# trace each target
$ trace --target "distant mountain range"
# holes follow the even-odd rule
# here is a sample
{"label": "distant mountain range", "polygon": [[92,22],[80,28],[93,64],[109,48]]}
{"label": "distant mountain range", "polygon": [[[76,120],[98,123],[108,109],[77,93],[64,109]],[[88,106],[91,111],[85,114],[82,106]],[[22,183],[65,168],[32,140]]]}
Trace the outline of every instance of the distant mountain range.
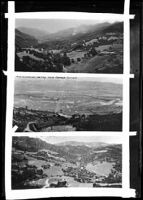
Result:
{"label": "distant mountain range", "polygon": [[95,148],[108,146],[108,144],[107,143],[99,142],[82,142],[70,141],[66,141],[68,142],[64,142],[55,144],[57,146],[76,146],[74,147],[79,146],[85,146],[90,148],[94,147]]}
{"label": "distant mountain range", "polygon": [[[42,98],[44,95],[49,94],[49,91],[54,91],[59,93],[60,91],[62,92],[64,91],[65,93],[69,91],[71,91],[71,93],[85,95],[87,92],[87,96],[97,98],[97,92],[98,94],[98,98],[109,96],[114,97],[122,97],[122,85],[108,82],[107,83],[105,78],[105,82],[87,81],[82,81],[77,83],[75,89],[74,81],[72,80],[65,80],[65,82],[63,86],[63,81],[55,79],[43,80],[45,81],[41,80],[33,79],[35,80],[29,80],[27,83],[27,80],[20,80],[20,81],[15,87],[15,95],[18,94],[30,95],[32,96],[34,95],[33,91],[38,91],[34,93],[40,97],[38,98]],[[27,88],[26,90],[25,85],[26,83]],[[58,97],[58,94],[57,96],[54,97]],[[49,85],[48,86],[48,87],[45,86]]]}
{"label": "distant mountain range", "polygon": [[49,34],[50,33],[48,33],[45,31],[41,30],[37,28],[32,28],[22,27],[18,27],[17,30],[21,31],[23,33],[31,36],[36,38],[38,40],[43,37]]}
{"label": "distant mountain range", "polygon": [[[97,149],[103,150],[108,149],[118,153],[121,149],[121,145],[119,144],[110,144],[99,142],[83,142],[71,141],[54,144],[52,144],[48,143],[48,136],[47,138],[47,142],[39,138],[21,137],[15,137],[17,136],[13,137],[13,145],[11,146],[17,150],[27,151],[32,152],[37,152],[41,150],[47,150],[51,151],[56,152],[58,156],[64,158],[69,161],[71,160],[75,161],[78,158],[80,154],[81,156],[86,154],[88,159],[89,159],[88,156],[90,154],[96,154],[93,152]],[[91,155],[90,158],[91,159],[92,159]]]}
{"label": "distant mountain range", "polygon": [[18,27],[17,30],[19,30],[21,32],[36,38],[37,40],[45,42],[45,41],[53,39],[60,39],[68,37],[70,37],[74,36],[78,34],[84,34],[89,32],[92,31],[98,30],[104,27],[104,28],[109,26],[112,24],[108,23],[99,23],[101,24],[93,25],[83,25],[73,28],[75,27],[71,28],[70,28],[55,32],[56,33],[49,33],[43,30],[39,30],[38,28],[32,28],[22,27]]}
{"label": "distant mountain range", "polygon": [[66,39],[73,38],[73,40],[80,36],[81,35],[88,34],[88,33],[102,30],[111,25],[110,23],[103,23],[101,24],[102,23],[95,25],[82,25],[75,28],[71,28],[56,32],[56,33],[49,34],[45,35],[41,41],[42,42],[44,42],[55,39],[57,40]]}
{"label": "distant mountain range", "polygon": [[73,43],[80,42],[84,40],[87,41],[95,38],[95,36],[99,36],[106,33],[111,32],[119,33],[123,33],[123,23],[121,22],[119,22],[112,24],[105,22],[106,23],[101,23],[94,25],[83,25],[75,28],[71,28],[56,32],[57,33],[48,33],[44,31],[42,31],[38,29],[28,28],[24,27],[20,27],[16,29],[16,45],[20,47],[26,47],[35,46],[39,45],[40,47],[44,47],[50,43],[59,42],[63,43],[63,42]]}
{"label": "distant mountain range", "polygon": [[89,148],[93,148],[104,147],[109,145],[111,145],[106,143],[100,142],[85,142],[69,141],[63,142],[52,144],[48,142],[48,138],[47,136],[47,141],[39,138],[25,137],[13,137],[13,147],[16,147],[18,149],[23,150],[27,148],[27,151],[31,151],[34,152],[42,149],[46,149],[51,150],[56,152],[65,151],[66,147],[66,146],[70,146],[74,148],[80,146],[84,146]]}

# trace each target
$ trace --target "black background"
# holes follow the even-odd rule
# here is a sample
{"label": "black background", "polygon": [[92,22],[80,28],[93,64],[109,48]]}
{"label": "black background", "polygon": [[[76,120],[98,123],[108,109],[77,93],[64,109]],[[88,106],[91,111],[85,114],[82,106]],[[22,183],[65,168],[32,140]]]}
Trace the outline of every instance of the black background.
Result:
{"label": "black background", "polygon": [[[132,63],[132,58],[135,47],[136,52],[140,62],[133,63],[131,72],[135,74],[135,78],[130,81],[130,131],[137,131],[137,136],[130,137],[130,187],[136,189],[136,197],[141,197],[141,171],[142,167],[141,162],[141,144],[142,140],[141,136],[142,132],[142,125],[141,121],[142,117],[142,81],[141,77],[142,75],[142,62],[141,58],[142,52],[142,33],[141,35],[142,27],[142,5],[141,0],[130,0],[130,14],[136,14],[135,20],[131,20],[130,26],[132,31],[134,32],[134,28],[136,28],[139,34],[138,41],[136,45],[131,52],[131,65]],[[72,11],[89,12],[112,13],[118,13],[123,14],[124,6],[124,0],[89,0],[87,1],[75,0],[70,1],[66,0],[49,0],[45,1],[19,1],[15,2],[15,12],[25,12],[48,11]],[[7,11],[7,2],[2,1],[1,4],[1,57],[2,55],[1,64],[2,68],[1,71],[2,78],[1,81],[1,96],[2,102],[1,117],[1,137],[2,135],[1,144],[2,162],[1,179],[2,187],[1,197],[5,200],[5,190],[4,186],[5,182],[4,177],[4,166],[5,144],[5,127],[6,95],[6,84],[7,86],[6,78],[2,71],[7,69],[7,19],[4,19],[4,15]]]}

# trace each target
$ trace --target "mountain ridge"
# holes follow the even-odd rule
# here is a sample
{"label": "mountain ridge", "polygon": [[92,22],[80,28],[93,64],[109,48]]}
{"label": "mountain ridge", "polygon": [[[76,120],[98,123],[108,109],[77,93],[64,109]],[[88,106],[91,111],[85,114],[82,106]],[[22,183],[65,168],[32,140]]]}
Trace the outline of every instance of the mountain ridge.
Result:
{"label": "mountain ridge", "polygon": [[37,40],[42,37],[49,34],[48,32],[41,30],[37,28],[30,28],[22,26],[18,27],[17,26],[17,30],[21,31],[21,32],[36,38]]}
{"label": "mountain ridge", "polygon": [[57,143],[54,145],[59,146],[69,146],[67,145],[74,146],[85,146],[94,147],[105,146],[109,145],[107,143],[99,142],[82,142],[72,141],[68,141],[66,142]]}
{"label": "mountain ridge", "polygon": [[110,23],[98,23],[100,24],[92,25],[79,25],[81,26],[66,29],[50,34],[49,34],[43,38],[45,43],[47,39],[48,41],[48,39],[51,40],[56,38],[57,39],[63,39],[63,38],[65,39],[69,37],[70,37],[74,36],[73,37],[79,34],[85,34],[91,31],[95,31],[97,29],[104,27],[104,28],[110,25]]}
{"label": "mountain ridge", "polygon": [[38,42],[36,38],[27,34],[23,33],[17,29],[15,29],[15,44],[17,48],[24,48],[36,45],[38,44]]}
{"label": "mountain ridge", "polygon": [[[66,29],[53,33],[47,33],[38,29],[28,28],[24,27],[20,27],[16,29],[16,45],[20,39],[18,36],[18,32],[19,31],[21,35],[19,36],[23,39],[21,39],[21,43],[23,42],[24,45],[22,46],[22,44],[19,46],[23,47],[37,46],[38,47],[46,47],[47,45],[51,45],[51,43],[56,43],[58,42],[62,44],[66,42],[67,44],[71,44],[83,41],[84,40],[90,40],[101,34],[108,32],[123,32],[123,23],[121,22],[116,22],[112,24],[108,23],[109,22],[105,22],[103,23],[99,23],[95,25],[82,25],[78,27],[74,28],[70,28]],[[28,39],[28,38],[32,40],[30,43],[30,45],[28,45],[28,42],[23,41]],[[24,32],[21,31],[23,30]],[[35,43],[34,41],[35,38]]]}

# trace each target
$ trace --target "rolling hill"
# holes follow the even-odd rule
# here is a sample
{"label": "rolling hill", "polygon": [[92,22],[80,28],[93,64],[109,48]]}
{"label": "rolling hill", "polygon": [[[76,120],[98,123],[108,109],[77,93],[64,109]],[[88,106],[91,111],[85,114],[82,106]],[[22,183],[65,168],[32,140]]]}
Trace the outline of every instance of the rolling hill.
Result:
{"label": "rolling hill", "polygon": [[15,32],[15,40],[16,48],[24,48],[34,46],[38,44],[38,42],[36,38],[27,34],[23,33],[20,31],[16,29]]}
{"label": "rolling hill", "polygon": [[100,36],[107,33],[112,32],[113,34],[113,32],[118,34],[119,33],[123,33],[123,25],[122,21],[117,23],[112,24],[108,23],[104,23],[95,25],[78,27],[79,28],[72,28],[57,32],[58,33],[50,34],[48,35],[43,37],[43,38],[40,42],[39,46],[41,47],[45,47],[48,45],[52,46],[52,44],[57,45],[69,44],[78,43],[82,42],[83,40],[88,41],[93,39],[97,36]]}
{"label": "rolling hill", "polygon": [[123,23],[119,22],[112,24],[105,22],[106,23],[101,23],[94,25],[83,25],[75,28],[71,28],[56,32],[57,33],[47,33],[38,29],[29,28],[23,27],[19,27],[16,31],[16,46],[23,47],[28,47],[33,46],[45,48],[49,46],[54,49],[55,45],[57,45],[63,46],[66,45],[70,45],[74,43],[79,43],[83,41],[83,40],[87,41],[91,40],[95,38],[95,36],[100,36],[109,32],[119,33],[123,33]]}
{"label": "rolling hill", "polygon": [[[106,154],[105,155],[110,154],[110,151],[112,154],[116,153],[117,155],[120,150],[121,152],[121,145],[113,144],[109,144],[101,142],[83,142],[71,141],[63,142],[55,144],[51,144],[39,138],[23,137],[13,137],[13,145],[11,146],[17,150],[25,151],[30,152],[37,152],[44,149],[45,150],[47,150],[52,151],[57,153],[58,157],[64,158],[69,161],[76,161],[77,158],[78,160],[79,155],[82,156],[84,156],[85,160],[88,160],[89,158],[89,153],[90,155],[90,161],[95,154],[94,150],[101,150],[105,149],[109,151],[104,153]],[[46,139],[48,142],[48,137]],[[98,156],[100,157],[100,153]]]}
{"label": "rolling hill", "polygon": [[90,33],[90,32],[99,30],[104,29],[104,28],[109,26],[111,24],[109,23],[103,23],[101,24],[102,23],[95,25],[82,25],[75,28],[71,28],[60,31],[50,34],[45,35],[42,39],[41,41],[44,42],[56,39],[56,40],[67,39],[72,39],[73,37],[73,40],[78,37],[82,35]]}
{"label": "rolling hill", "polygon": [[37,28],[33,28],[21,27],[16,28],[21,32],[25,34],[29,35],[36,38],[38,40],[44,37],[45,36],[46,36],[49,34],[45,31],[41,30]]}
{"label": "rolling hill", "polygon": [[61,146],[57,146],[46,142],[41,139],[37,138],[23,137],[13,137],[13,147],[18,150],[33,152],[38,152],[40,150],[44,149],[56,152],[59,154],[59,157],[62,157],[68,160],[75,160],[77,157],[78,156],[71,153],[73,152],[68,152],[66,148],[65,149]]}

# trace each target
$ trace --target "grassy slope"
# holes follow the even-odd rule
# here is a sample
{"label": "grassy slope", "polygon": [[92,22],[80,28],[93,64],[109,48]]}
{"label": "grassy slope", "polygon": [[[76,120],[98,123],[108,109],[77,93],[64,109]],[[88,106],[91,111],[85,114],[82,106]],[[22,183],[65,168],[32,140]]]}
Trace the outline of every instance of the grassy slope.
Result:
{"label": "grassy slope", "polygon": [[25,48],[23,47],[28,47],[38,44],[38,41],[33,37],[27,34],[25,34],[21,32],[16,29],[15,31],[16,37],[15,39],[16,47]]}
{"label": "grassy slope", "polygon": [[[99,73],[105,72],[109,70],[113,71],[114,72],[118,67],[118,73],[122,73],[122,68],[119,69],[119,68],[115,62],[116,62],[114,58],[113,60],[110,55],[105,55],[101,56],[96,56],[88,60],[85,60],[79,63],[74,64],[67,68],[67,72],[74,72],[78,73],[79,72],[84,73],[88,73],[101,72]],[[116,60],[118,60],[119,66],[122,62],[122,60],[121,56],[116,56]]]}

